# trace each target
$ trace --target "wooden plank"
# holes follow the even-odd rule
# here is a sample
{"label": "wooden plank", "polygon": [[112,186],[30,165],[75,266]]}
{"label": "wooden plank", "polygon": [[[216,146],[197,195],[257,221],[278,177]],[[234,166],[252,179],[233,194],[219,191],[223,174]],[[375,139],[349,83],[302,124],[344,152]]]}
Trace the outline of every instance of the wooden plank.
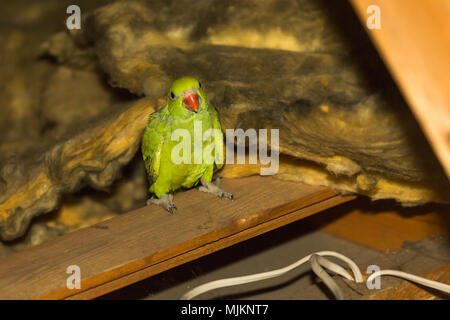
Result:
{"label": "wooden plank", "polygon": [[[450,50],[450,1],[446,0],[423,1],[419,0],[351,0],[353,5],[360,18],[363,25],[372,39],[416,117],[448,176],[450,177]],[[368,29],[365,24],[369,16],[366,9],[371,5],[380,7],[381,29]]]}
{"label": "wooden plank", "polygon": [[[432,290],[428,290],[410,282],[406,281],[400,284],[400,285],[387,288],[380,291],[368,297],[369,300],[433,300],[446,297],[449,298],[449,295],[445,295],[445,293],[441,293],[437,291]],[[448,284],[450,281],[450,263],[448,263],[422,276],[425,278]]]}
{"label": "wooden plank", "polygon": [[[338,196],[327,188],[277,180],[271,177],[254,176],[240,179],[223,179],[223,188],[232,191],[237,199],[232,201],[216,199],[211,195],[192,190],[175,195],[175,202],[179,208],[172,216],[157,206],[145,207],[98,224],[94,226],[73,232],[39,246],[14,254],[0,261],[0,299],[43,299],[92,298],[109,292],[194,259],[346,201],[351,200],[354,196],[344,197]],[[78,265],[81,271],[81,289],[67,289],[66,284],[68,276],[65,271],[69,265]]]}
{"label": "wooden plank", "polygon": [[450,237],[450,205],[446,205],[430,204],[423,206],[412,208],[404,208],[397,206],[391,201],[383,201],[373,202],[365,198],[361,198],[352,202],[352,205],[344,205],[334,209],[330,213],[323,217],[319,215],[307,221],[321,230],[342,238],[373,248],[384,251],[390,251],[400,248],[405,241],[417,241],[433,235],[439,235]]}
{"label": "wooden plank", "polygon": [[220,239],[214,242],[206,244],[190,251],[153,265],[126,276],[107,283],[105,285],[99,286],[72,296],[67,299],[92,299],[104,294],[106,292],[110,292],[121,288],[127,285],[147,278],[151,276],[167,270],[173,267],[187,262],[230,246],[237,243],[259,235],[287,224],[307,217],[313,214],[344,202],[349,201],[349,197],[336,196],[314,204],[293,212],[286,214],[274,219],[266,221],[254,227],[251,227],[242,231]]}

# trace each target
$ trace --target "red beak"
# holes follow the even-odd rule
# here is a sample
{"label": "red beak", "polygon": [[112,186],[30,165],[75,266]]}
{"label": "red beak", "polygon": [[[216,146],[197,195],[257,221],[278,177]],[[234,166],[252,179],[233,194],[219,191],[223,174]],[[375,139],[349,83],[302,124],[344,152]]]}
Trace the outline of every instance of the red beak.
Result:
{"label": "red beak", "polygon": [[191,111],[197,112],[198,110],[198,103],[199,99],[197,94],[195,93],[191,93],[183,97],[183,102],[186,108]]}

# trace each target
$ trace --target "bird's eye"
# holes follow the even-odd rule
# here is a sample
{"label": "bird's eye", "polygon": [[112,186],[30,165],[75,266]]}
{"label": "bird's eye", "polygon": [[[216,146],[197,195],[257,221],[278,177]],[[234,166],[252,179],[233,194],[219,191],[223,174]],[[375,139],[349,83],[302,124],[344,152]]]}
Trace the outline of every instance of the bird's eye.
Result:
{"label": "bird's eye", "polygon": [[199,87],[201,90],[202,87],[201,83],[199,81]]}
{"label": "bird's eye", "polygon": [[172,100],[175,99],[175,94],[172,92],[170,92],[170,95]]}

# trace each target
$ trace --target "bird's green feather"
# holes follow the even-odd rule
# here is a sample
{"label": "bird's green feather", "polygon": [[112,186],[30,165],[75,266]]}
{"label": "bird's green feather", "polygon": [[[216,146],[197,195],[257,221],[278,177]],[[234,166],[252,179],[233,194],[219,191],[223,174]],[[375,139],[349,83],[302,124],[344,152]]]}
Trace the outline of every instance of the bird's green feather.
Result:
{"label": "bird's green feather", "polygon": [[[142,140],[142,153],[150,184],[149,191],[158,198],[163,194],[176,191],[181,188],[189,188],[197,185],[201,177],[207,182],[211,182],[215,167],[222,168],[223,164],[224,151],[223,134],[217,113],[209,103],[198,81],[194,78],[186,77],[177,80],[173,83],[168,94],[167,103],[165,107],[150,115]],[[209,129],[216,129],[220,131],[219,137],[203,142],[202,151],[211,143],[215,143],[216,154],[222,154],[222,161],[214,163],[194,163],[194,153],[191,147],[191,164],[181,163],[177,164],[172,161],[171,155],[173,148],[180,142],[171,140],[172,133],[177,129],[185,129],[191,134],[191,146],[194,142],[194,121],[201,123],[203,133]],[[183,105],[181,96],[185,90],[193,90],[198,94],[200,101],[198,112],[189,112]],[[222,150],[222,153],[217,153],[217,150]]]}

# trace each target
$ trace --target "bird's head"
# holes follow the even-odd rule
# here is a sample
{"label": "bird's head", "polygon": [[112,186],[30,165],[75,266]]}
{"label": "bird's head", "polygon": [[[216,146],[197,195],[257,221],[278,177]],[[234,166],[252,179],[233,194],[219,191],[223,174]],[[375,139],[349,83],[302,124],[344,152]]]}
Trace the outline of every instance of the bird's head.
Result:
{"label": "bird's head", "polygon": [[171,86],[168,95],[168,107],[171,114],[177,117],[188,117],[194,115],[200,111],[204,107],[206,100],[202,88],[201,83],[197,79],[190,77],[183,77],[174,81]]}

